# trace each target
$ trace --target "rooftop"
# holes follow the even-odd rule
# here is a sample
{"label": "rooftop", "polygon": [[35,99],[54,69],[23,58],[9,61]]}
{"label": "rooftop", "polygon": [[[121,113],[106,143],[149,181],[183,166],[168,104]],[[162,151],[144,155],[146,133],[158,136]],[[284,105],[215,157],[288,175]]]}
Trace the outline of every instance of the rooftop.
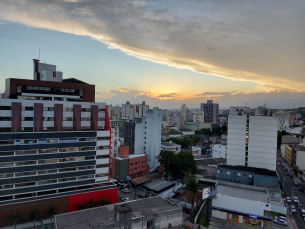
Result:
{"label": "rooftop", "polygon": [[179,131],[170,131],[172,132],[168,132],[167,135],[183,135],[183,133]]}
{"label": "rooftop", "polygon": [[161,142],[161,147],[162,145],[167,146],[176,146],[176,147],[181,145],[170,142]]}
{"label": "rooftop", "polygon": [[173,182],[171,182],[163,180],[156,180],[151,182],[150,182],[144,185],[143,186],[143,187],[156,192],[160,192],[171,187],[175,186],[175,183]]}
{"label": "rooftop", "polygon": [[292,135],[283,135],[282,138],[282,144],[287,144],[298,143],[302,143],[303,141],[303,139],[301,138],[297,138]]}
{"label": "rooftop", "polygon": [[217,169],[218,168],[223,168],[235,170],[244,171],[252,172],[256,174],[264,175],[269,176],[273,176],[277,177],[277,173],[274,171],[273,171],[266,169],[252,167],[244,166],[239,166],[223,165],[218,165]]}
{"label": "rooftop", "polygon": [[160,179],[162,176],[162,174],[158,173],[151,173],[151,174],[140,177],[135,178],[130,181],[135,185],[138,185],[146,183],[154,179]]}
{"label": "rooftop", "polygon": [[102,227],[104,226],[108,228],[115,227],[119,223],[114,215],[114,210],[115,208],[120,211],[131,211],[131,219],[134,219],[151,215],[157,215],[164,212],[168,211],[181,210],[181,207],[176,204],[170,202],[158,196],[154,197],[121,203],[104,206],[78,211],[57,215],[55,215],[56,229],[85,229],[98,227]]}
{"label": "rooftop", "polygon": [[254,201],[258,201],[267,203],[269,202],[267,194],[267,189],[263,188],[259,189],[258,187],[255,187],[248,185],[234,184],[234,186],[229,182],[218,182],[217,189],[217,194],[220,195],[224,195],[245,199],[249,199]]}

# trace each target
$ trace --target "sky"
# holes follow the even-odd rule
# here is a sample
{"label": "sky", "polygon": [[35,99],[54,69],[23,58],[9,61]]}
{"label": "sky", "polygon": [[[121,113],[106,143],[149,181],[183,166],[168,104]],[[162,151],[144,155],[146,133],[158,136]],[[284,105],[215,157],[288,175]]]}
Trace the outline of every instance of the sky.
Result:
{"label": "sky", "polygon": [[96,85],[96,101],[115,105],[127,102],[138,103],[145,100],[151,107],[157,106],[163,109],[173,109],[185,104],[190,108],[199,108],[201,103],[211,99],[218,103],[221,109],[247,104],[252,107],[260,106],[266,103],[269,108],[295,108],[305,105],[305,0],[257,0],[253,1],[235,0],[157,0],[151,1],[79,0],[0,0],[0,92],[4,90],[4,79],[9,78],[19,78],[32,79],[33,72],[32,59],[39,58],[39,48],[41,62],[57,65],[57,69],[63,71],[64,78],[74,77],[88,83]]}

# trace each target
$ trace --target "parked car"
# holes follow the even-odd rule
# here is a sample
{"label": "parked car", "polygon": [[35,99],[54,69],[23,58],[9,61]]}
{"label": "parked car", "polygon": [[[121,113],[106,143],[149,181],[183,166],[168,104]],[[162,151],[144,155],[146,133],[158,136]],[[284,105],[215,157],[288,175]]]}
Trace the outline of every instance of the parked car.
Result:
{"label": "parked car", "polygon": [[125,202],[130,201],[130,198],[122,198],[122,201]]}
{"label": "parked car", "polygon": [[296,212],[296,209],[294,205],[292,205],[291,208],[291,212]]}
{"label": "parked car", "polygon": [[294,176],[290,173],[288,173],[289,178],[290,177],[292,177]]}
{"label": "parked car", "polygon": [[298,203],[297,206],[299,210],[302,210],[302,206],[301,203]]}
{"label": "parked car", "polygon": [[305,209],[301,209],[302,216],[305,217]]}
{"label": "parked car", "polygon": [[130,191],[128,188],[124,188],[122,191],[122,192],[127,193],[131,192]]}
{"label": "parked car", "polygon": [[286,201],[287,203],[291,203],[292,202],[290,197],[286,197]]}
{"label": "parked car", "polygon": [[281,219],[287,221],[287,218],[282,216],[275,216],[274,219]]}
{"label": "parked car", "polygon": [[293,202],[295,203],[299,203],[299,199],[297,197],[293,197]]}
{"label": "parked car", "polygon": [[284,226],[287,226],[287,221],[286,220],[278,219],[274,219],[273,222]]}

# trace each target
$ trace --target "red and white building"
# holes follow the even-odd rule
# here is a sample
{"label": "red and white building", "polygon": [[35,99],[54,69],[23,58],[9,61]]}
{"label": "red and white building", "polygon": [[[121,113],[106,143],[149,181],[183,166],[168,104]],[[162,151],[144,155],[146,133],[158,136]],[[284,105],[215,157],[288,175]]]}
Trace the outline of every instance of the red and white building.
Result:
{"label": "red and white building", "polygon": [[[108,116],[106,104],[95,102],[95,85],[91,85],[73,78],[63,80],[63,73],[56,71],[56,65],[38,63],[40,60],[34,60],[34,71],[33,80],[17,79],[12,78],[6,79],[4,98],[0,99],[0,215],[4,216],[18,210],[22,214],[28,214],[32,209],[37,209],[43,212],[52,204],[56,207],[59,214],[76,210],[75,205],[87,202],[91,199],[109,198],[112,203],[117,203],[117,190],[116,185],[111,183],[110,176],[110,168],[111,128]],[[0,227],[10,222],[0,221]]]}

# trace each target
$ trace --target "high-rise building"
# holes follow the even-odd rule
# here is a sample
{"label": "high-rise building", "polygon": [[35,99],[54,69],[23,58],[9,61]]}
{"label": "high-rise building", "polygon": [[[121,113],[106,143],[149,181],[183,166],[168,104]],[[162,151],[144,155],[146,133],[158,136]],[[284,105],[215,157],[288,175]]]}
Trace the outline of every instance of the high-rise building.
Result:
{"label": "high-rise building", "polygon": [[144,100],[142,103],[143,104],[137,104],[133,105],[128,101],[127,100],[126,104],[122,104],[122,118],[125,119],[131,119],[135,117],[145,117],[146,113],[146,112],[149,108],[149,105],[146,105]]}
{"label": "high-rise building", "polygon": [[228,123],[227,159],[227,165],[237,165],[263,168],[275,171],[276,169],[277,134],[278,124],[277,118],[268,116],[250,116],[248,107],[231,107]]}
{"label": "high-rise building", "polygon": [[158,159],[157,158],[161,150],[161,140],[162,118],[162,110],[155,107],[146,112],[146,117],[138,118],[134,118],[133,120],[129,120],[125,121],[124,126],[124,145],[128,145],[130,154],[143,154],[143,153],[148,155],[148,164],[152,170],[159,165]]}
{"label": "high-rise building", "polygon": [[204,122],[211,122],[218,123],[218,119],[219,105],[217,103],[213,103],[213,100],[207,100],[207,103],[201,103],[200,108],[201,111],[204,111]]}
{"label": "high-rise building", "polygon": [[[0,209],[0,215],[5,216],[17,210],[23,215],[36,208],[42,212],[46,212],[46,207],[53,205],[57,207],[58,213],[73,211],[76,204],[92,199],[110,198],[114,204],[117,200],[117,186],[111,183],[109,170],[110,150],[110,124],[106,104],[95,102],[95,86],[86,83],[73,78],[63,79],[63,73],[56,71],[56,65],[43,64],[34,59],[34,80],[17,79],[13,78],[6,79],[4,98],[0,99],[0,205],[5,207]],[[0,226],[6,223],[0,222]]]}

